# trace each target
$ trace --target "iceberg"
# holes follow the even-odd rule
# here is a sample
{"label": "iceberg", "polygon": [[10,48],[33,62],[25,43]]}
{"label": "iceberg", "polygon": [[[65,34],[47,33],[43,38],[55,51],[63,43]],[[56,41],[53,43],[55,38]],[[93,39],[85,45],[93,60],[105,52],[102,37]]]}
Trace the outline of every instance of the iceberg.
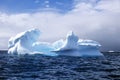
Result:
{"label": "iceberg", "polygon": [[37,42],[35,41],[39,38],[40,32],[38,29],[32,29],[18,34],[14,37],[12,37],[9,39],[8,46],[8,50],[9,48],[8,53],[19,54],[26,53],[30,53],[32,50],[32,46],[34,42]]}
{"label": "iceberg", "polygon": [[98,42],[91,40],[87,40],[79,39],[78,36],[77,36],[76,36],[72,31],[68,32],[66,39],[63,43],[62,41],[63,45],[64,46],[60,46],[57,50],[54,51],[60,55],[64,55],[77,56],[103,56],[103,55],[99,50],[100,46],[101,46]]}
{"label": "iceberg", "polygon": [[62,39],[55,42],[51,44],[52,43],[45,42],[41,42],[39,41],[39,37],[41,33],[40,30],[35,28],[36,29],[31,29],[20,33],[15,36],[16,37],[11,37],[8,42],[8,53],[11,54],[17,54],[15,55],[22,54],[41,54],[51,56],[65,55],[72,56],[104,56],[102,55],[104,54],[100,53],[99,48],[101,46],[98,42],[91,40],[87,40],[79,39],[78,36],[77,36],[72,32],[74,31],[70,31],[67,35],[66,40],[64,40]]}
{"label": "iceberg", "polygon": [[54,50],[54,49],[49,43],[43,42],[38,42],[40,34],[40,33],[39,29],[31,29],[29,30],[28,30],[24,32],[18,34],[14,37],[12,37],[9,39],[8,46],[8,53],[11,54],[32,54],[37,53],[47,55],[53,56],[58,54],[52,53],[51,54],[50,50]]}

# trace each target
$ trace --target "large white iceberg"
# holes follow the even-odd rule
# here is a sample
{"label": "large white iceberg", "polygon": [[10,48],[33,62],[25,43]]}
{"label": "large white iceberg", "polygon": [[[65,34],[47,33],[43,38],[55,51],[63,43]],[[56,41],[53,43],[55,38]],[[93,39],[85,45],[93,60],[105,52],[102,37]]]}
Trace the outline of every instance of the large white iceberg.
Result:
{"label": "large white iceberg", "polygon": [[11,54],[32,54],[36,53],[52,56],[61,55],[78,56],[104,56],[100,53],[99,48],[101,46],[98,42],[90,40],[83,40],[78,38],[78,36],[77,36],[71,31],[68,33],[65,41],[63,40],[62,39],[57,41],[52,44],[51,44],[47,42],[42,42],[38,41],[39,39],[40,33],[39,29],[32,29],[28,30],[24,32],[18,34],[14,37],[12,37],[9,39],[8,46],[8,53]]}
{"label": "large white iceberg", "polygon": [[[102,55],[104,54],[100,53],[99,48],[101,46],[98,42],[91,40],[87,40],[79,39],[71,30],[67,35],[66,40],[63,42],[62,40],[61,43],[62,44],[64,45],[60,46],[59,47],[57,50],[54,51],[56,52],[60,55],[64,55],[77,56],[104,56]],[[60,40],[59,43],[60,45]]]}
{"label": "large white iceberg", "polygon": [[35,43],[38,38],[39,38],[40,32],[38,29],[32,29],[18,34],[14,37],[11,37],[9,40],[8,45],[8,49],[9,47],[8,53],[18,54],[29,53],[34,49],[32,48],[34,43]]}
{"label": "large white iceberg", "polygon": [[32,54],[36,53],[48,55],[53,56],[58,54],[56,54],[49,51],[55,50],[54,49],[51,45],[51,44],[44,42],[38,42],[40,34],[40,33],[39,29],[31,29],[29,30],[18,34],[14,37],[12,37],[9,39],[8,46],[8,50],[9,48],[8,53],[13,54]]}

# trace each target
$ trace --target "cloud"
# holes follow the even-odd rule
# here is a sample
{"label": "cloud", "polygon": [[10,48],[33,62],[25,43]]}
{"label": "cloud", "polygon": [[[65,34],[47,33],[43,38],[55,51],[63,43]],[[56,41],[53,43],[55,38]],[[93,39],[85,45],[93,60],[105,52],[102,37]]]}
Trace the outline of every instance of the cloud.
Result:
{"label": "cloud", "polygon": [[120,14],[120,0],[101,0],[98,4],[97,8],[100,9],[107,11],[114,12],[119,12]]}
{"label": "cloud", "polygon": [[[41,41],[52,41],[52,42],[61,38],[65,38],[66,33],[71,30],[72,30],[81,38],[86,38],[95,40],[100,42],[103,46],[102,45],[102,50],[120,50],[120,49],[119,49],[115,47],[120,47],[119,45],[120,43],[120,37],[119,33],[120,27],[120,5],[119,7],[120,1],[118,0],[100,0],[100,1],[96,3],[97,0],[89,0],[88,2],[84,1],[80,1],[80,2],[76,0],[78,2],[72,7],[74,8],[70,11],[64,14],[58,12],[56,9],[51,11],[46,11],[31,13],[20,13],[14,14],[0,13],[0,25],[1,29],[0,30],[1,34],[0,35],[0,39],[2,39],[1,37],[7,37],[13,36],[22,31],[27,30],[31,28],[36,27],[40,29],[42,33],[41,37],[40,38]],[[7,43],[7,40],[1,40],[1,43]],[[3,47],[1,46],[0,46],[1,49]]]}

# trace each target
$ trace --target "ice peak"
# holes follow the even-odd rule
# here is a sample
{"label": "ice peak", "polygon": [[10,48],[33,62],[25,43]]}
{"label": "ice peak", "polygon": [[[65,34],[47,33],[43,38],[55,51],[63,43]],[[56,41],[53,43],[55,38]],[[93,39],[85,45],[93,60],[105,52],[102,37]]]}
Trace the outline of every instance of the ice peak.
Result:
{"label": "ice peak", "polygon": [[79,37],[75,35],[73,31],[69,31],[67,35],[67,38],[65,39],[70,40],[77,42],[79,38],[77,38]]}
{"label": "ice peak", "polygon": [[33,28],[29,30],[28,31],[28,32],[32,32],[39,35],[40,34],[40,30],[37,28]]}
{"label": "ice peak", "polygon": [[67,35],[68,36],[70,36],[75,35],[73,31],[72,30],[68,32]]}

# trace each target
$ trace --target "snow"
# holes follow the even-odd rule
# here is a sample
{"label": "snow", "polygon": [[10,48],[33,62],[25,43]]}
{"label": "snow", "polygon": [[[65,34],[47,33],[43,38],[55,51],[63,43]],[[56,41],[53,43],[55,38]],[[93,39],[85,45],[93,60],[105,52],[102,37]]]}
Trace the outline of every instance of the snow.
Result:
{"label": "snow", "polygon": [[78,44],[80,45],[93,46],[100,47],[101,46],[98,42],[91,40],[87,40],[79,39]]}
{"label": "snow", "polygon": [[64,55],[73,56],[104,56],[100,53],[99,48],[101,46],[98,42],[91,40],[84,40],[77,38],[79,37],[75,35],[72,31],[68,32],[66,39],[67,40],[64,40],[62,39],[55,42],[51,44],[47,42],[41,42],[39,41],[40,31],[39,29],[32,29],[25,31],[16,35],[15,37],[11,37],[9,40],[8,45],[8,53],[11,54],[36,54],[34,53],[42,54],[50,56]]}

